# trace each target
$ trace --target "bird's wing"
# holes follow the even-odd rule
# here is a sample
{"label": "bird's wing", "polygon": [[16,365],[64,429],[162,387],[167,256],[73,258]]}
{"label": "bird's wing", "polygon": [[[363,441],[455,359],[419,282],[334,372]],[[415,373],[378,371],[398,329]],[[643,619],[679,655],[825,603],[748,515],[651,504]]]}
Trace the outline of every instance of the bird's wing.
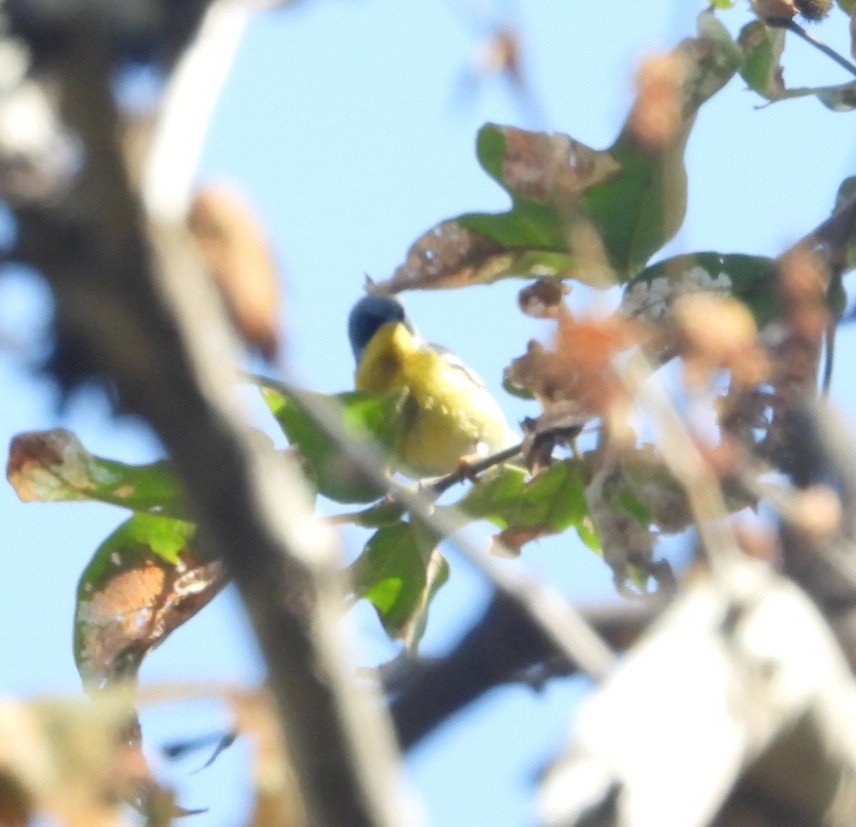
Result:
{"label": "bird's wing", "polygon": [[464,363],[459,356],[452,351],[440,345],[430,342],[426,342],[425,345],[440,355],[446,364],[456,370],[460,370],[469,380],[483,390],[488,391],[487,386],[480,376]]}

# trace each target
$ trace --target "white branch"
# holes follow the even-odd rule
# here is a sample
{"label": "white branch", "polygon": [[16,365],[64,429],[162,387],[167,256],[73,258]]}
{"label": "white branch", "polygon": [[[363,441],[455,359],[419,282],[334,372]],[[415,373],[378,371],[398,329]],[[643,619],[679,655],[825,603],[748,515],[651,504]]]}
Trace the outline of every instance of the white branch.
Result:
{"label": "white branch", "polygon": [[[602,805],[611,812],[602,823],[633,827],[701,827],[711,822],[747,768],[762,766],[766,759],[791,766],[786,784],[779,773],[757,784],[807,823],[836,825],[846,823],[833,814],[856,793],[856,691],[844,659],[820,613],[802,592],[757,562],[731,559],[724,563],[716,581],[708,577],[693,584],[663,617],[611,678],[582,709],[571,748],[548,771],[539,797],[544,826],[569,827]],[[747,596],[745,602],[732,599],[736,592]]]}
{"label": "white branch", "polygon": [[169,80],[161,101],[161,109],[143,177],[142,190],[143,201],[149,215],[161,221],[180,222],[185,219],[190,203],[195,177],[211,121],[221,90],[227,79],[251,10],[248,4],[239,0],[215,0],[207,10],[195,39],[182,55]]}

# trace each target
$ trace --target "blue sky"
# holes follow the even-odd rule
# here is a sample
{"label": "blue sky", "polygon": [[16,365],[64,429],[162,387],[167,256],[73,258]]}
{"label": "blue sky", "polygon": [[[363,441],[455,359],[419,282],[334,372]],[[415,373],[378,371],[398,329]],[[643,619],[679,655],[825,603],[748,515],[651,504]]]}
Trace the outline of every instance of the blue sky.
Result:
{"label": "blue sky", "polygon": [[[401,262],[411,241],[442,218],[473,210],[504,210],[507,198],[476,164],[473,148],[476,129],[487,121],[562,131],[597,148],[611,143],[627,111],[633,69],[641,56],[692,33],[701,3],[655,0],[640,4],[609,0],[583,4],[543,0],[491,3],[306,0],[288,11],[260,14],[247,32],[213,124],[199,176],[235,181],[246,192],[267,226],[285,275],[287,363],[295,378],[320,391],[350,388],[353,367],[345,332],[346,313],[360,292],[365,274],[383,279]],[[766,107],[737,79],[701,110],[687,153],[691,193],[686,224],[667,252],[706,250],[775,254],[827,216],[840,179],[854,172],[856,150],[848,114],[832,114],[811,98]],[[75,582],[93,549],[124,517],[120,511],[89,504],[20,504],[9,487],[0,486],[0,585],[6,632],[0,636],[0,693],[78,692],[70,645]],[[569,733],[572,710],[586,686],[578,681],[552,685],[541,696],[522,688],[495,694],[414,752],[408,773],[434,824],[524,825],[534,820],[527,794],[538,770]],[[27,372],[24,356],[35,353],[48,312],[44,288],[24,273],[0,278],[0,331],[28,343],[25,349],[0,349],[0,436],[63,424],[99,455],[135,462],[158,456],[158,443],[134,421],[113,418],[105,402],[92,393],[80,394],[60,417],[51,386]],[[497,392],[512,421],[535,411],[501,393],[501,371],[531,337],[546,337],[549,329],[519,315],[515,300],[520,284],[511,283],[404,297],[421,332],[460,353]],[[225,593],[149,658],[141,671],[146,683],[187,679],[256,682],[262,673],[234,595]],[[528,74],[547,122],[534,124],[499,78],[464,94],[461,81],[492,15],[521,25]],[[247,804],[241,783],[246,748],[238,745],[201,774],[189,775],[193,760],[177,769],[182,804],[212,808],[191,827],[238,824]],[[569,537],[527,548],[522,562],[546,574],[576,600],[610,597],[609,576],[600,561]],[[480,607],[485,588],[453,557],[453,577],[432,617],[426,649],[439,651]],[[217,727],[218,712],[207,706],[146,717],[147,739],[153,744]],[[843,71],[795,41],[787,49],[787,80],[794,85],[845,82]],[[852,364],[853,332],[847,328],[840,337],[835,397],[854,421],[856,398],[845,380]],[[838,14],[818,32],[847,54],[846,21]],[[748,17],[744,9],[721,16],[733,30]],[[367,650],[377,651],[378,631],[366,622]],[[464,22],[483,15],[484,28]],[[360,539],[345,538],[350,554]]]}

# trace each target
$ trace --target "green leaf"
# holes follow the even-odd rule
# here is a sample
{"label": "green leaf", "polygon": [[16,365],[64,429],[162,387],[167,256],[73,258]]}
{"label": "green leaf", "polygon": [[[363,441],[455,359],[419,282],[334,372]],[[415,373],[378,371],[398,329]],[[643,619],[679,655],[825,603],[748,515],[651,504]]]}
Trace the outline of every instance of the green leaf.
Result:
{"label": "green leaf", "polygon": [[681,531],[693,523],[693,516],[683,486],[674,476],[654,446],[641,446],[622,455],[616,470],[605,483],[602,490],[605,503],[613,509],[631,517],[642,527],[655,526],[658,531],[667,534]]}
{"label": "green leaf", "polygon": [[[856,195],[856,176],[851,176],[844,179],[841,183],[837,193],[833,210],[833,214],[839,210]],[[856,268],[856,238],[852,238],[848,241],[845,272]]]}
{"label": "green leaf", "polygon": [[[641,445],[622,453],[616,466],[600,486],[600,496],[604,504],[613,512],[631,517],[640,528],[654,527],[659,534],[673,534],[692,526],[695,520],[684,487],[669,468],[655,445]],[[747,507],[754,507],[757,500],[738,485],[725,487],[725,501],[729,511],[734,512]]]}
{"label": "green leaf", "polygon": [[182,488],[168,460],[145,465],[130,465],[94,456],[88,452],[72,432],[62,429],[51,430],[18,434],[11,442],[7,467],[7,478],[21,500],[49,502],[64,501],[98,501],[124,507],[141,513],[158,513],[178,517],[185,516]]}
{"label": "green leaf", "polygon": [[595,286],[605,286],[632,276],[679,228],[685,213],[686,179],[682,155],[698,107],[721,88],[738,69],[743,56],[724,28],[709,12],[700,15],[698,37],[684,41],[673,53],[685,70],[681,89],[680,124],[666,146],[654,149],[642,146],[627,125],[611,148],[597,151],[567,135],[534,132],[487,123],[479,132],[476,152],[482,168],[511,196],[511,209],[501,214],[469,213],[443,222],[417,239],[393,277],[377,287],[385,292],[456,287],[514,276],[574,278]]}
{"label": "green leaf", "polygon": [[368,599],[375,607],[384,628],[390,636],[400,639],[411,649],[417,645],[424,631],[430,602],[449,576],[448,563],[436,549],[438,539],[436,534],[417,523],[400,522],[380,528],[370,539],[360,556],[351,567],[352,579],[355,597]]}
{"label": "green leaf", "polygon": [[702,13],[698,20],[698,37],[684,40],[674,51],[684,65],[686,74],[682,85],[683,103],[683,119],[670,142],[661,149],[653,150],[641,145],[630,128],[626,126],[609,152],[621,169],[621,174],[588,190],[583,197],[583,204],[597,226],[607,254],[620,282],[633,276],[657,250],[672,238],[682,224],[685,213],[687,181],[683,160],[684,151],[698,108],[723,87],[737,71],[742,61],[742,54],[723,25],[711,13]]}
{"label": "green leaf", "polygon": [[[525,470],[511,465],[500,466],[487,471],[454,507],[473,519],[484,519],[503,529],[503,538],[517,538],[527,541],[548,534],[560,533],[573,525],[585,544],[594,549],[598,549],[598,540],[588,515],[588,508],[585,495],[586,473],[576,460],[566,460],[553,464],[547,471],[530,480]],[[513,550],[520,546],[518,542],[512,542]]]}
{"label": "green leaf", "polygon": [[396,523],[405,515],[406,509],[398,502],[389,498],[384,499],[364,510],[354,515],[353,524],[368,528],[378,528]]}
{"label": "green leaf", "polygon": [[816,96],[821,103],[829,109],[836,112],[848,112],[856,109],[856,82],[851,82],[844,84],[831,86],[819,87],[814,88],[808,91]]}
{"label": "green leaf", "polygon": [[752,90],[769,100],[777,100],[788,94],[784,83],[781,59],[785,44],[785,29],[765,26],[759,19],[744,25],[738,37],[738,43],[743,51],[743,62],[740,70],[740,74]]}
{"label": "green leaf", "polygon": [[84,683],[90,688],[103,687],[116,680],[134,678],[145,655],[212,599],[228,581],[220,563],[204,560],[192,546],[196,529],[191,523],[154,515],[136,514],[118,528],[99,547],[79,580],[74,625],[74,658]]}
{"label": "green leaf", "polygon": [[776,285],[778,274],[775,260],[765,257],[742,254],[723,254],[711,252],[699,252],[665,259],[645,269],[627,284],[622,304],[622,311],[649,322],[668,325],[671,321],[671,313],[675,300],[682,295],[702,290],[716,292],[741,299],[752,312],[759,328],[779,314],[780,306]]}
{"label": "green leaf", "polygon": [[852,82],[831,86],[787,88],[784,81],[784,72],[781,62],[786,36],[785,29],[767,26],[757,19],[743,27],[738,38],[738,42],[743,52],[743,61],[740,72],[749,87],[770,102],[814,95],[829,110],[841,112],[852,111],[856,106],[856,83]]}
{"label": "green leaf", "polygon": [[[371,502],[385,494],[385,488],[377,484],[356,464],[343,454],[338,445],[318,423],[315,416],[287,387],[267,382],[261,389],[264,399],[291,444],[297,447],[311,468],[313,481],[319,493],[337,502],[350,503]],[[312,407],[323,406],[340,418],[344,428],[356,440],[373,440],[391,455],[395,454],[401,428],[402,394],[379,395],[358,391],[329,395],[302,391],[301,398],[312,401]]]}
{"label": "green leaf", "polygon": [[642,526],[649,526],[653,521],[653,515],[648,505],[642,501],[636,492],[628,488],[621,488],[616,494],[613,504],[624,513],[631,517]]}

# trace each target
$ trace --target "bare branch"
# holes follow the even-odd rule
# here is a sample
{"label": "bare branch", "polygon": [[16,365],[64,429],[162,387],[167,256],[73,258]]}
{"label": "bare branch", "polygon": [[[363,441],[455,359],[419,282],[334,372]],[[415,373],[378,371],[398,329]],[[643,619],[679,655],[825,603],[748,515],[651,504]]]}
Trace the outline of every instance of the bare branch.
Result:
{"label": "bare branch", "polygon": [[420,493],[391,480],[382,470],[385,466],[382,455],[374,446],[355,442],[344,430],[333,404],[317,396],[303,393],[292,386],[289,391],[298,397],[301,404],[337,443],[347,457],[355,463],[380,486],[385,486],[394,499],[405,507],[413,515],[428,524],[457,548],[501,591],[520,604],[569,660],[579,664],[585,672],[597,679],[604,677],[612,667],[612,652],[591,627],[557,590],[541,579],[514,572],[506,566],[498,565],[496,558],[484,551],[480,545],[459,531],[466,521],[450,512],[435,510],[432,500]]}
{"label": "bare branch", "polygon": [[772,27],[782,28],[792,32],[817,49],[851,74],[856,76],[856,67],[831,47],[824,43],[801,26],[792,19],[771,17],[764,20],[765,24]]}

